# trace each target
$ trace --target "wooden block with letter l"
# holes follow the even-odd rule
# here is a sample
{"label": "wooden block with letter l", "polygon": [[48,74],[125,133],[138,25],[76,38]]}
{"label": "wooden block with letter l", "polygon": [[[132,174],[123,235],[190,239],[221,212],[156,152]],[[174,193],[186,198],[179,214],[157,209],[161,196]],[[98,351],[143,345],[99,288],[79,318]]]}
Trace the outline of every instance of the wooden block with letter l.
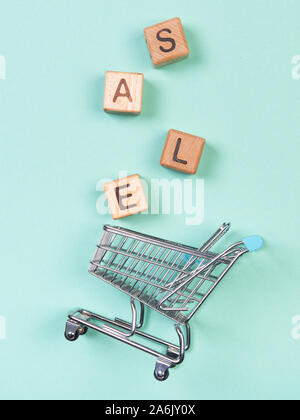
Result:
{"label": "wooden block with letter l", "polygon": [[142,107],[143,83],[144,79],[144,75],[140,73],[131,73],[107,71],[105,80],[104,103],[103,107],[105,111],[115,113],[128,113],[137,114],[141,113]]}
{"label": "wooden block with letter l", "polygon": [[160,67],[164,65],[179,61],[188,57],[189,55],[189,50],[182,24],[180,18],[174,18],[164,22],[148,27],[144,31],[145,37],[154,67]]}
{"label": "wooden block with letter l", "polygon": [[113,219],[119,219],[145,211],[148,209],[148,205],[140,178],[138,174],[130,176],[121,179],[104,184],[104,190]]}
{"label": "wooden block with letter l", "polygon": [[205,143],[205,139],[179,131],[171,129],[168,134],[164,149],[161,157],[160,164],[163,166],[183,172],[190,174],[196,174]]}

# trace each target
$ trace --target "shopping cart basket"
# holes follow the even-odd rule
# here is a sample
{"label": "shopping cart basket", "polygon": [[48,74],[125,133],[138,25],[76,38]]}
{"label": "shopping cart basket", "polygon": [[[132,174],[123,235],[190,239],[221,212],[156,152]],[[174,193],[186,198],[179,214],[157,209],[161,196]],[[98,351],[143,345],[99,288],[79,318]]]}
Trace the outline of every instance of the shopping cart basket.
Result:
{"label": "shopping cart basket", "polygon": [[[83,309],[76,310],[70,313],[66,325],[65,337],[70,341],[74,341],[81,335],[85,334],[89,328],[95,330],[157,357],[154,375],[160,381],[166,380],[169,374],[169,369],[179,364],[183,361],[185,353],[190,347],[191,337],[189,322],[192,317],[213,291],[240,256],[250,251],[258,250],[263,244],[262,238],[258,236],[252,236],[230,246],[220,254],[209,251],[213,246],[230,229],[230,224],[223,224],[199,249],[156,238],[119,227],[104,226],[104,230],[99,244],[89,267],[89,272],[95,276],[109,283],[130,296],[132,319],[130,323],[117,318],[111,320],[102,316]],[[142,331],[145,312],[145,305],[155,310],[174,321],[180,344],[176,345]],[[151,342],[163,345],[166,349],[164,354],[133,340],[133,337],[141,337]],[[136,306],[136,301],[140,302],[140,315],[138,321],[138,312]]]}

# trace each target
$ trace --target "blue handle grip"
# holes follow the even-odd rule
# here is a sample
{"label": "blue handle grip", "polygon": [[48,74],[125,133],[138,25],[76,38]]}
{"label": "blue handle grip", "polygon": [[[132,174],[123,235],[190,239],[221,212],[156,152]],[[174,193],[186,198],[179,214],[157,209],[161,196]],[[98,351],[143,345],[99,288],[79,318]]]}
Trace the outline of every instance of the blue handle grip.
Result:
{"label": "blue handle grip", "polygon": [[253,236],[246,237],[243,241],[244,244],[250,252],[256,251],[260,249],[263,246],[264,242],[263,238],[261,236],[257,235],[253,235]]}

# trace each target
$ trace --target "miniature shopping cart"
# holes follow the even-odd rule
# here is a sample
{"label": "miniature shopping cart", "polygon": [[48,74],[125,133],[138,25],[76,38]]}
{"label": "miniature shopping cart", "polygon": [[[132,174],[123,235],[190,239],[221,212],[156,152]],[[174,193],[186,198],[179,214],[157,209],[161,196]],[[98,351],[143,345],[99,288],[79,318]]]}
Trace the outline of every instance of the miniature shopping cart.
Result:
{"label": "miniature shopping cart", "polygon": [[[183,361],[185,353],[190,348],[191,336],[189,322],[192,317],[213,291],[240,256],[250,251],[258,250],[263,244],[262,238],[258,236],[252,236],[230,246],[224,251],[218,254],[210,251],[213,246],[230,229],[230,224],[224,224],[199,249],[160,239],[118,227],[105,226],[101,239],[88,271],[95,276],[107,282],[130,296],[132,319],[130,323],[117,318],[111,320],[86,310],[80,309],[70,313],[66,326],[65,337],[70,341],[74,341],[90,329],[95,330],[150,354],[157,358],[154,375],[160,382],[168,378],[169,370]],[[146,306],[173,320],[180,344],[176,345],[142,331]],[[166,349],[165,353],[161,353],[132,339],[140,337],[153,343],[163,345]],[[135,301],[140,303],[140,315],[138,320],[138,313]]]}

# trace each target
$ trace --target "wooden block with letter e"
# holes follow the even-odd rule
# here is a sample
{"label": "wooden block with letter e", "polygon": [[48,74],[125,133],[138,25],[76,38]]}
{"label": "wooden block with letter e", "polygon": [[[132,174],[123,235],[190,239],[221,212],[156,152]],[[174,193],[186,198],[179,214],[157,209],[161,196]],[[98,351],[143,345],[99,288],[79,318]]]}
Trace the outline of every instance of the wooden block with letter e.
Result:
{"label": "wooden block with letter e", "polygon": [[118,180],[107,183],[104,186],[104,190],[109,206],[113,219],[118,219],[139,213],[148,210],[148,204],[144,192],[140,177],[136,173],[136,175],[129,176]]}
{"label": "wooden block with letter e", "polygon": [[104,110],[108,112],[119,113],[128,113],[137,114],[141,113],[142,107],[143,83],[144,79],[144,75],[140,73],[128,73],[107,71],[105,81],[104,104]]}
{"label": "wooden block with letter e", "polygon": [[188,57],[189,53],[189,50],[182,24],[180,18],[174,18],[164,22],[148,27],[144,31],[148,47],[154,66],[158,67],[181,60]]}
{"label": "wooden block with letter e", "polygon": [[205,143],[205,139],[179,131],[171,129],[168,134],[164,149],[160,161],[161,165],[190,174],[196,174],[198,167]]}

